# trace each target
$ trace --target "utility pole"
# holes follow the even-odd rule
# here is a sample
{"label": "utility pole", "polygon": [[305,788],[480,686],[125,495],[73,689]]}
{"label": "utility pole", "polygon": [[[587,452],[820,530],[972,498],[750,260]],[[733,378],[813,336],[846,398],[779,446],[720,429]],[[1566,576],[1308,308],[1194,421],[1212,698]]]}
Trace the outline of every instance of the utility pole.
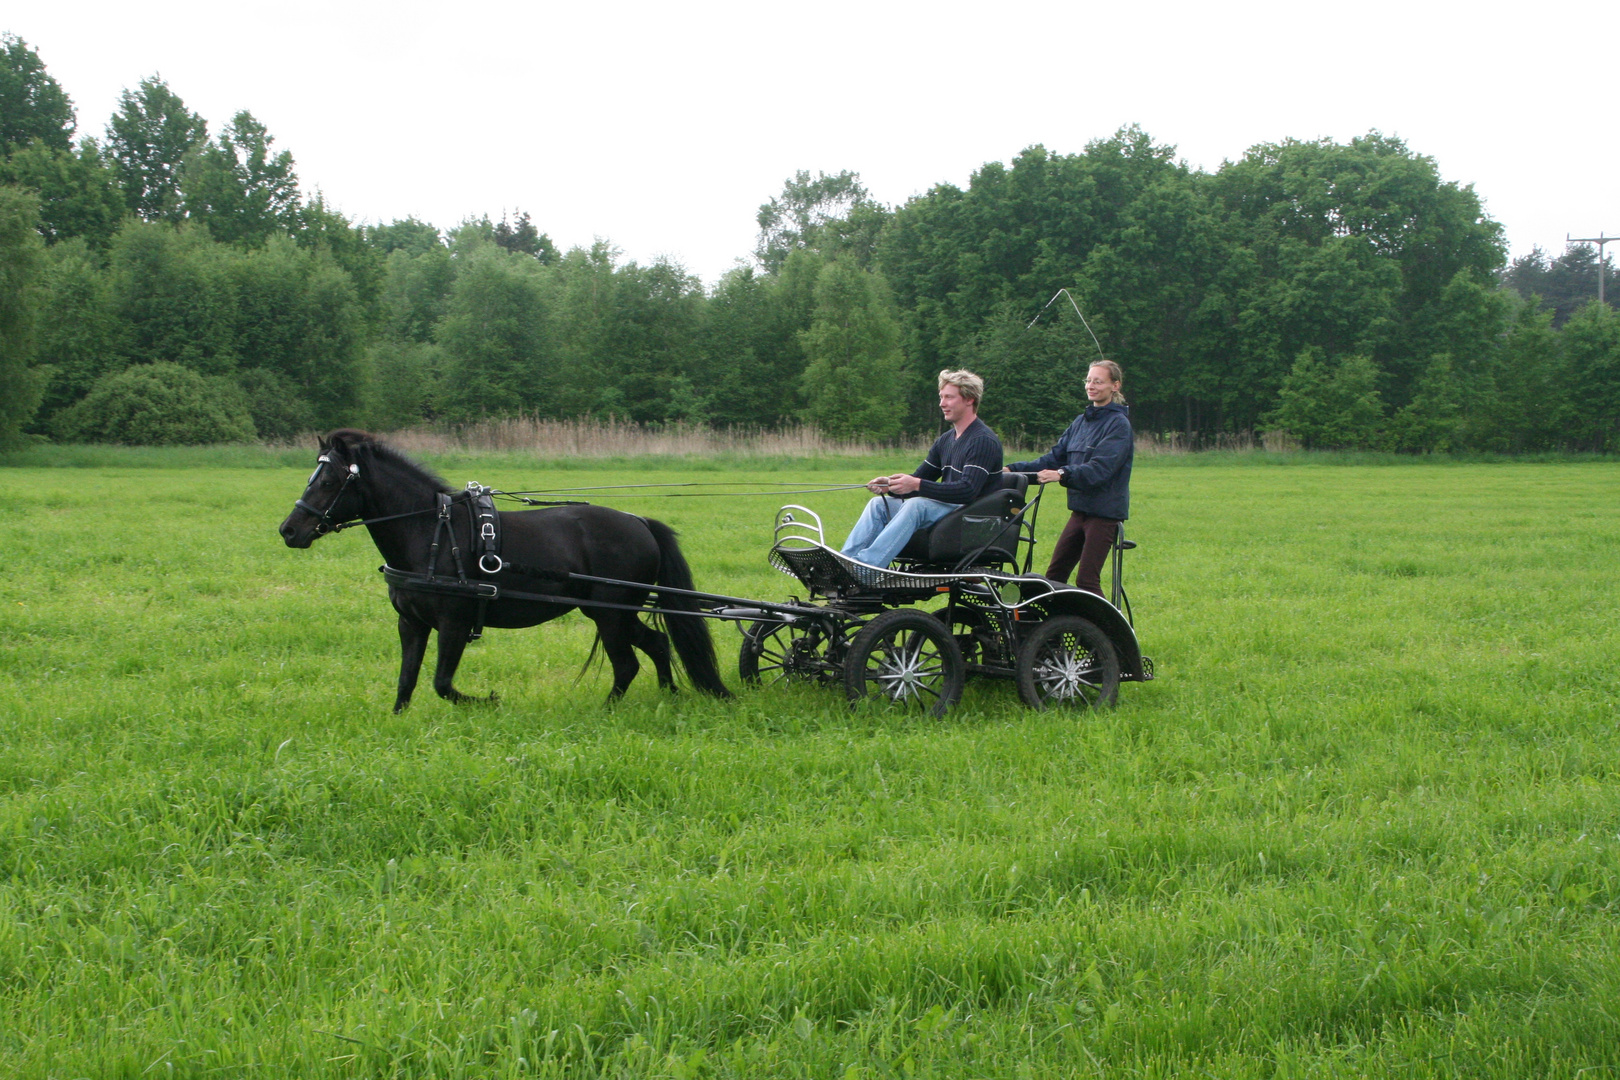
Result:
{"label": "utility pole", "polygon": [[1571,238],[1566,232],[1566,248],[1576,243],[1591,244],[1597,245],[1599,257],[1598,276],[1598,298],[1601,304],[1605,302],[1604,295],[1605,260],[1603,248],[1606,243],[1620,241],[1620,236],[1614,237],[1605,237],[1601,231],[1598,238]]}

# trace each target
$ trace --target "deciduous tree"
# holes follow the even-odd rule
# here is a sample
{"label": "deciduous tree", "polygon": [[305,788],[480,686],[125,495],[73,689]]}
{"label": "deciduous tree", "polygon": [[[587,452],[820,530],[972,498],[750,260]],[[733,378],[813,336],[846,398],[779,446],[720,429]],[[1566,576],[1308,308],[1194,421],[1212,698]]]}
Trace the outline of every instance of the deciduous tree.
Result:
{"label": "deciduous tree", "polygon": [[444,246],[444,241],[437,227],[417,220],[412,216],[385,224],[362,226],[361,231],[366,241],[385,255],[390,254],[396,250],[404,250],[411,255],[420,255],[431,249]]}
{"label": "deciduous tree", "polygon": [[186,161],[181,178],[183,202],[187,217],[205,225],[215,240],[256,247],[277,231],[295,231],[298,225],[299,193],[293,159],[289,151],[274,152],[273,140],[264,125],[245,110],[237,114],[216,140],[193,151]]}
{"label": "deciduous tree", "polygon": [[834,255],[846,255],[862,267],[868,264],[887,212],[869,196],[857,173],[845,170],[833,175],[819,172],[813,180],[809,172],[802,170],[786,182],[781,195],[760,206],[756,219],[760,232],[755,255],[767,272],[776,273],[794,250],[815,249]]}
{"label": "deciduous tree", "polygon": [[108,123],[106,134],[107,151],[113,161],[127,209],[145,219],[177,221],[183,216],[180,174],[187,157],[208,142],[207,122],[191,111],[158,75],[141,80],[136,91],[123,90],[118,108]]}
{"label": "deciduous tree", "polygon": [[25,146],[37,138],[49,149],[66,152],[71,150],[76,125],[72,101],[50,74],[36,51],[12,33],[0,33],[0,154]]}
{"label": "deciduous tree", "polygon": [[801,416],[832,436],[889,439],[901,434],[908,389],[900,343],[900,329],[889,290],[881,278],[848,262],[834,261],[821,270],[817,281],[815,313],[809,328],[799,336],[807,360],[802,382],[806,403]]}
{"label": "deciduous tree", "polygon": [[287,236],[271,236],[262,247],[249,251],[232,251],[227,265],[234,295],[235,356],[239,370],[273,372],[274,381],[258,377],[251,384],[260,389],[260,401],[270,401],[270,390],[295,397],[299,407],[275,415],[267,426],[283,428],[294,419],[308,416],[303,426],[334,427],[350,417],[360,400],[363,319],[361,307],[351,280],[326,250],[304,250]]}
{"label": "deciduous tree", "polygon": [[38,200],[32,192],[13,186],[0,186],[0,447],[16,444],[39,403],[43,382],[42,373],[31,368],[35,354],[35,324],[38,300],[38,279],[42,258],[42,242],[37,232]]}
{"label": "deciduous tree", "polygon": [[0,182],[14,183],[34,190],[40,198],[40,232],[49,244],[80,236],[96,248],[105,248],[116,231],[126,210],[115,177],[94,139],[84,139],[76,151],[51,148],[38,138],[0,162]]}
{"label": "deciduous tree", "polygon": [[457,421],[543,410],[549,402],[553,370],[548,325],[544,268],[532,258],[512,254],[490,244],[465,253],[466,263],[459,267],[444,318],[435,325],[435,339],[444,351],[443,402],[447,416]]}
{"label": "deciduous tree", "polygon": [[1560,349],[1562,356],[1563,393],[1579,407],[1569,410],[1566,418],[1567,434],[1580,449],[1603,451],[1615,449],[1620,443],[1620,315],[1594,299],[1578,310],[1560,332]]}
{"label": "deciduous tree", "polygon": [[174,362],[208,375],[230,374],[236,367],[236,300],[228,248],[215,242],[198,226],[146,222],[130,219],[115,238],[110,249],[109,298],[112,314],[122,327],[122,346],[126,360],[132,363]]}
{"label": "deciduous tree", "polygon": [[1302,350],[1280,388],[1278,405],[1262,420],[1270,429],[1280,429],[1299,439],[1307,448],[1364,449],[1375,445],[1384,411],[1377,389],[1378,370],[1366,356],[1347,356],[1328,362],[1316,347]]}
{"label": "deciduous tree", "polygon": [[37,362],[49,375],[36,424],[43,425],[49,418],[85,396],[98,379],[123,365],[120,335],[124,328],[112,311],[108,276],[101,259],[81,237],[52,245],[46,253],[40,307],[50,315],[39,324]]}

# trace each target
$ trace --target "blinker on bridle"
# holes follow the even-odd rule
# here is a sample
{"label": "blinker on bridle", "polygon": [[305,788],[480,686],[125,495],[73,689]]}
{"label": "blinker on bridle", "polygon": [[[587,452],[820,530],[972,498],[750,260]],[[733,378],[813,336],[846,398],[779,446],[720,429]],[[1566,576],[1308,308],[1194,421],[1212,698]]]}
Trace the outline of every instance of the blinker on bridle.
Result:
{"label": "blinker on bridle", "polygon": [[[348,467],[335,495],[325,509],[319,509],[309,504],[301,496],[295,503],[295,508],[302,509],[318,518],[317,536],[341,530],[343,525],[334,521],[330,515],[331,510],[338,505],[348,485],[359,476],[360,469],[358,463],[351,463]],[[312,485],[325,465],[331,463],[329,454],[323,454],[318,457],[318,464],[305,487]]]}

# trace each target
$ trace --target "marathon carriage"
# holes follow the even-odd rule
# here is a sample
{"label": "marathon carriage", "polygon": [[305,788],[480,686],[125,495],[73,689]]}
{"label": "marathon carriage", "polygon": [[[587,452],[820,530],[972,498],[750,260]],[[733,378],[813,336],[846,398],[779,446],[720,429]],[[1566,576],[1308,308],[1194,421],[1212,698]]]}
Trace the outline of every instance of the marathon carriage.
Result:
{"label": "marathon carriage", "polygon": [[805,585],[810,599],[768,612],[731,608],[716,612],[731,619],[757,615],[744,627],[739,672],[746,682],[804,681],[842,686],[852,703],[872,698],[918,707],[942,716],[959,697],[967,675],[1013,679],[1025,703],[1033,707],[1113,705],[1120,682],[1151,680],[1154,666],[1139,650],[1122,581],[1124,551],[1135,546],[1120,535],[1111,554],[1113,601],[1030,573],[1040,492],[1027,500],[1029,476],[1002,473],[978,499],[912,536],[891,569],[877,569],[849,559],[827,545],[820,517],[807,507],[792,505],[778,511],[770,562]]}

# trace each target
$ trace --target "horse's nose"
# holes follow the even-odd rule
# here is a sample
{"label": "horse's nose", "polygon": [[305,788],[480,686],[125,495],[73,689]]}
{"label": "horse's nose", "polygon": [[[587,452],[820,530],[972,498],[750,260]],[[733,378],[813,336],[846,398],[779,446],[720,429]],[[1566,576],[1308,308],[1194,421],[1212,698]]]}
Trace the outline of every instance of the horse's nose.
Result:
{"label": "horse's nose", "polygon": [[294,535],[294,530],[289,520],[285,520],[280,526],[278,532],[285,542],[291,543]]}

